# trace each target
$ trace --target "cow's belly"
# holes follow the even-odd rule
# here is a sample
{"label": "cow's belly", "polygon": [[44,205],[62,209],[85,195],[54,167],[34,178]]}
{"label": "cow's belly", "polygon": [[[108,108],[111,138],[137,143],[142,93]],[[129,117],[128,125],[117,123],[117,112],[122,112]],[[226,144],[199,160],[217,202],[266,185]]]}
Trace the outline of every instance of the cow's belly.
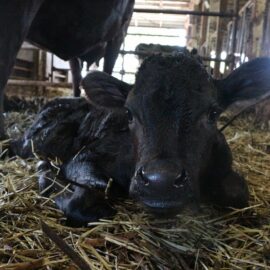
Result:
{"label": "cow's belly", "polygon": [[78,1],[70,0],[46,0],[34,20],[28,33],[27,40],[43,48],[52,52],[61,58],[65,60],[82,55],[86,53],[99,44],[112,38],[115,33],[118,32],[121,27],[123,18],[128,2],[127,0],[93,0],[95,1],[83,0]]}

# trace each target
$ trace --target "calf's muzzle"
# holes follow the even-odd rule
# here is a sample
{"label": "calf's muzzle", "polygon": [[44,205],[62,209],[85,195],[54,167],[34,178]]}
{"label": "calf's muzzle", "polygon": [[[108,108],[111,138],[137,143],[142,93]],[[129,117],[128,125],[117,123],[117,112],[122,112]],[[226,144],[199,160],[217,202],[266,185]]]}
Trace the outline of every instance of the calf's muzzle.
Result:
{"label": "calf's muzzle", "polygon": [[186,169],[182,166],[180,161],[174,160],[153,160],[138,168],[132,182],[130,192],[134,197],[138,199],[151,210],[164,209],[171,209],[180,208],[186,202],[186,198],[189,197],[187,193],[190,185],[190,179],[189,174]]}

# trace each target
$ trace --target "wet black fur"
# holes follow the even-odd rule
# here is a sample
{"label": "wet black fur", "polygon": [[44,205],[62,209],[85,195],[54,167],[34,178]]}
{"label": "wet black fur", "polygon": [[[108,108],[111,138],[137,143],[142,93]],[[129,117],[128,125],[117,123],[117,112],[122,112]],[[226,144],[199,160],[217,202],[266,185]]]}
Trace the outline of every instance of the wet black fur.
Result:
{"label": "wet black fur", "polygon": [[[146,59],[138,72],[135,85],[131,86],[100,72],[91,73],[82,81],[90,104],[83,99],[59,99],[50,103],[41,111],[33,125],[21,140],[13,143],[18,154],[31,153],[30,140],[34,141],[35,151],[45,160],[50,156],[62,159],[61,177],[76,184],[73,193],[58,197],[56,203],[65,213],[72,224],[79,225],[113,213],[104,195],[109,179],[114,179],[108,197],[130,195],[142,203],[153,212],[164,214],[177,214],[187,204],[207,201],[222,207],[244,207],[248,205],[248,188],[244,178],[232,170],[232,156],[223,134],[218,131],[216,124],[219,114],[236,100],[253,98],[265,94],[270,89],[270,60],[266,58],[257,59],[245,64],[222,81],[215,81],[207,74],[202,65],[188,54],[181,54],[174,57],[153,56]],[[45,161],[46,168],[40,176],[40,188],[48,187],[46,174],[51,173]]]}

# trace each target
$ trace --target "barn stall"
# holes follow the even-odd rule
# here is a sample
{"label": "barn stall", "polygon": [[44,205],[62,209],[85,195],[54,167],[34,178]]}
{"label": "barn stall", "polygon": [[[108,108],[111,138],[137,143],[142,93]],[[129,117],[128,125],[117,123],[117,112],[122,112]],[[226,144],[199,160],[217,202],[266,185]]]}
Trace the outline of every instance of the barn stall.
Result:
{"label": "barn stall", "polygon": [[[5,147],[7,141],[1,142],[2,151],[0,165],[0,269],[266,269],[270,268],[270,235],[269,231],[270,217],[269,203],[270,199],[270,166],[269,103],[266,99],[255,106],[248,104],[239,104],[221,117],[219,126],[222,127],[241,111],[248,108],[225,129],[224,133],[233,153],[234,168],[248,179],[250,194],[250,206],[243,209],[235,209],[230,212],[220,211],[209,205],[201,205],[199,210],[188,209],[173,219],[158,219],[145,212],[142,206],[131,200],[116,202],[117,215],[111,219],[105,219],[92,223],[86,228],[73,228],[66,226],[64,214],[54,207],[53,198],[46,198],[39,195],[37,184],[36,159],[28,160],[6,156]],[[269,56],[269,12],[270,4],[269,0],[233,1],[228,0],[218,1],[188,1],[137,0],[129,28],[112,75],[133,84],[135,74],[142,58],[154,52],[135,50],[140,43],[184,47],[190,50],[195,48],[209,72],[216,78],[223,78],[236,67],[249,60],[261,56]],[[24,108],[18,112],[10,111],[5,114],[9,137],[14,138],[20,136],[32,122],[38,109],[48,100],[58,95],[69,95],[71,90],[71,77],[68,65],[55,56],[25,43],[17,57],[17,61],[7,87],[7,95],[21,98],[15,103],[23,104]],[[98,68],[96,64],[90,69],[102,69],[102,59]],[[83,75],[87,72],[84,64]],[[52,161],[57,166],[59,161]]]}

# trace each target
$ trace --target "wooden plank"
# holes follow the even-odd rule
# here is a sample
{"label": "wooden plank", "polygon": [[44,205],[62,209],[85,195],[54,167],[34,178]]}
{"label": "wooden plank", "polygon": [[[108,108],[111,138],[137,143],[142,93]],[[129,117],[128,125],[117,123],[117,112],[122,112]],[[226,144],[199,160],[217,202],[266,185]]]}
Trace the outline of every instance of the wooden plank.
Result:
{"label": "wooden plank", "polygon": [[19,86],[40,86],[47,87],[64,88],[72,88],[72,84],[70,83],[54,83],[46,81],[27,80],[15,80],[12,79],[8,80],[8,85]]}

